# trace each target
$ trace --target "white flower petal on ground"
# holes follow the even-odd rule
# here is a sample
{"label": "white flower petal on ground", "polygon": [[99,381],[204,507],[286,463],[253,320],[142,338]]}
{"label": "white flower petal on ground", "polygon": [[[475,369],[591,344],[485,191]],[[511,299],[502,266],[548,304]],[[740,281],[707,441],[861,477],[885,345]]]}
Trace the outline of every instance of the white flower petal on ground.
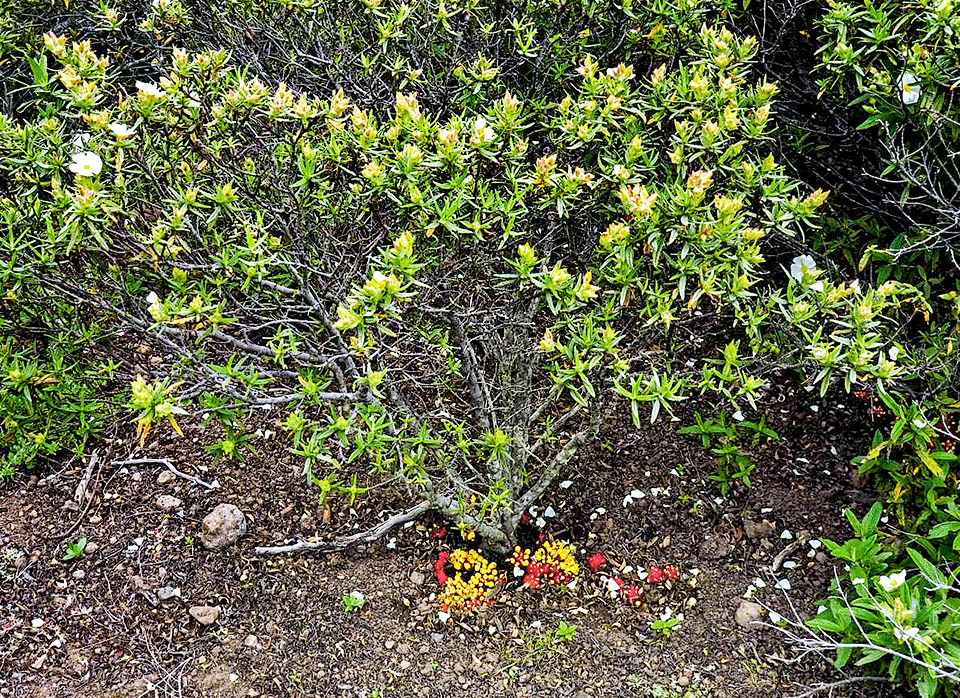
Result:
{"label": "white flower petal on ground", "polygon": [[781,579],[776,582],[775,587],[777,589],[787,591],[791,590],[792,587],[790,581],[787,579]]}
{"label": "white flower petal on ground", "polygon": [[95,153],[86,151],[74,154],[69,168],[71,172],[78,176],[92,177],[97,175],[101,172],[103,163],[100,157]]}
{"label": "white flower petal on ground", "polygon": [[908,71],[904,71],[897,82],[901,93],[901,99],[904,105],[912,105],[919,101],[921,94],[921,87],[917,78],[914,74]]}
{"label": "white flower petal on ground", "polygon": [[572,486],[573,482],[570,480],[566,480],[562,482],[561,482],[559,486],[563,489],[568,489]]}

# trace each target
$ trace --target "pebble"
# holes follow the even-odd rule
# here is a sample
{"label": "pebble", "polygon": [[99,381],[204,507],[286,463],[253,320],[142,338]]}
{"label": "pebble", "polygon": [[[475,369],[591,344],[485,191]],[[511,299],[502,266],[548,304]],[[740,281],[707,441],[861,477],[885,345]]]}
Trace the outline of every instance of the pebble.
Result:
{"label": "pebble", "polygon": [[157,597],[160,601],[165,601],[182,596],[179,588],[169,586],[165,586],[158,589],[156,593]]}
{"label": "pebble", "polygon": [[245,639],[243,645],[249,648],[255,648],[258,643],[258,638],[252,634],[248,634]]}
{"label": "pebble", "polygon": [[201,542],[206,549],[216,549],[225,547],[232,544],[245,534],[247,529],[245,516],[235,504],[221,503],[210,512],[202,521]]}
{"label": "pebble", "polygon": [[217,621],[221,612],[220,607],[203,605],[191,606],[188,613],[202,625],[207,626],[211,625]]}
{"label": "pebble", "polygon": [[75,570],[72,574],[72,577],[77,580],[81,580],[85,578],[86,574],[83,570],[77,569],[79,570]]}
{"label": "pebble", "polygon": [[160,485],[166,485],[174,481],[176,477],[172,471],[164,469],[159,474],[157,477],[157,483]]}
{"label": "pebble", "polygon": [[754,602],[744,600],[740,602],[735,615],[736,624],[744,628],[751,628],[751,625],[761,617],[763,612],[763,607]]}
{"label": "pebble", "polygon": [[171,512],[180,508],[182,504],[182,500],[171,495],[164,494],[156,498],[156,506],[161,510],[167,512]]}
{"label": "pebble", "polygon": [[419,586],[424,585],[426,578],[423,572],[415,571],[410,573],[410,580],[414,585]]}

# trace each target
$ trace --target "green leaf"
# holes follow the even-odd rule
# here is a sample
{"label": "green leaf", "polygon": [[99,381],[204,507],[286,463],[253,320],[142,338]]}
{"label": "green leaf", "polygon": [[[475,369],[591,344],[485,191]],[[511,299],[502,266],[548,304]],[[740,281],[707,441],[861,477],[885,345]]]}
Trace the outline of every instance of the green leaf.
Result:
{"label": "green leaf", "polygon": [[834,663],[837,669],[843,668],[849,661],[852,655],[853,648],[849,647],[840,647],[837,651],[837,655]]}

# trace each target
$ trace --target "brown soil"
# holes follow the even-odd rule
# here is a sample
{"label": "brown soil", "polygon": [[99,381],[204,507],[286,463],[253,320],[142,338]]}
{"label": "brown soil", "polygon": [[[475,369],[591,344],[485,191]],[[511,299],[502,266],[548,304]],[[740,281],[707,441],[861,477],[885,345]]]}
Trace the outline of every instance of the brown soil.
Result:
{"label": "brown soil", "polygon": [[[142,696],[437,696],[650,696],[762,698],[802,694],[816,684],[841,678],[821,659],[790,666],[776,660],[794,656],[775,629],[742,629],[733,620],[744,590],[758,576],[769,583],[755,598],[786,613],[785,596],[772,588],[774,577],[790,579],[790,596],[800,612],[809,615],[833,574],[831,559],[802,544],[787,558],[797,565],[771,576],[767,566],[800,535],[838,539],[848,534],[839,512],[849,505],[862,512],[872,499],[853,484],[849,462],[869,440],[869,428],[858,424],[833,430],[827,424],[850,425],[853,410],[804,394],[769,410],[770,423],[782,440],[756,450],[753,488],[737,490],[717,505],[711,457],[694,437],[675,435],[669,422],[636,430],[622,417],[608,423],[604,438],[575,461],[569,490],[555,487],[540,504],[557,510],[543,531],[579,547],[582,570],[577,590],[560,594],[505,590],[502,601],[476,614],[443,624],[438,617],[432,564],[440,548],[455,545],[456,533],[438,541],[429,518],[389,535],[396,540],[326,557],[263,558],[252,547],[304,536],[330,537],[367,526],[404,506],[397,493],[376,488],[350,508],[339,502],[326,523],[314,489],[307,488],[282,436],[256,440],[257,452],[244,462],[214,462],[202,447],[216,440],[195,424],[184,439],[163,438],[139,452],[131,438],[101,447],[102,467],[90,481],[94,497],[86,512],[64,508],[84,474],[84,467],[28,473],[0,492],[0,690],[0,696],[131,698]],[[670,588],[647,586],[646,603],[638,609],[610,599],[584,560],[599,549],[616,565],[678,564],[684,577]],[[199,543],[200,520],[219,502],[233,502],[247,514],[249,533],[230,549],[208,552]],[[181,478],[159,485],[160,465],[116,466],[116,460],[146,456],[171,458],[181,470],[222,486],[211,493]],[[652,631],[650,625],[668,605],[686,617],[669,638]],[[884,684],[846,684],[834,696],[894,696]],[[216,624],[200,627],[187,610],[199,603],[221,608]],[[541,639],[562,621],[579,626],[572,640],[554,645]],[[66,544],[84,536],[96,547],[77,560],[62,562]],[[345,613],[342,597],[357,589],[368,601],[358,613]],[[163,513],[155,503],[161,493],[184,500],[179,512]],[[745,536],[744,519],[773,524],[765,536]],[[625,508],[623,497],[636,488],[647,497]],[[164,587],[179,589],[179,595],[161,602],[155,596]]]}

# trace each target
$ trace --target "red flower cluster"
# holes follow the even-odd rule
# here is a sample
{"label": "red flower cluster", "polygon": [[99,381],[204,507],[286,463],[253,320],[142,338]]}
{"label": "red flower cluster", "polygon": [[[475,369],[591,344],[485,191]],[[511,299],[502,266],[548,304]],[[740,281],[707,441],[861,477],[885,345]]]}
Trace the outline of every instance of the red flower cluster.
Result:
{"label": "red flower cluster", "polygon": [[431,532],[431,537],[437,539],[441,539],[445,537],[447,533],[447,528],[436,525],[435,524]]}
{"label": "red flower cluster", "polygon": [[680,576],[680,569],[675,565],[669,565],[663,568],[656,566],[651,567],[648,572],[647,581],[652,584],[660,584],[667,580],[672,581],[677,581]]}
{"label": "red flower cluster", "polygon": [[643,600],[643,593],[637,585],[631,584],[623,588],[622,591],[623,598],[626,603],[630,605],[640,605]]}
{"label": "red flower cluster", "polygon": [[449,551],[440,551],[438,560],[435,562],[434,567],[437,580],[440,585],[444,585],[449,578],[444,569],[445,565],[446,565],[450,555]]}
{"label": "red flower cluster", "polygon": [[594,573],[598,572],[600,567],[607,562],[606,558],[604,557],[602,553],[598,551],[591,555],[588,560],[588,564],[590,568]]}

